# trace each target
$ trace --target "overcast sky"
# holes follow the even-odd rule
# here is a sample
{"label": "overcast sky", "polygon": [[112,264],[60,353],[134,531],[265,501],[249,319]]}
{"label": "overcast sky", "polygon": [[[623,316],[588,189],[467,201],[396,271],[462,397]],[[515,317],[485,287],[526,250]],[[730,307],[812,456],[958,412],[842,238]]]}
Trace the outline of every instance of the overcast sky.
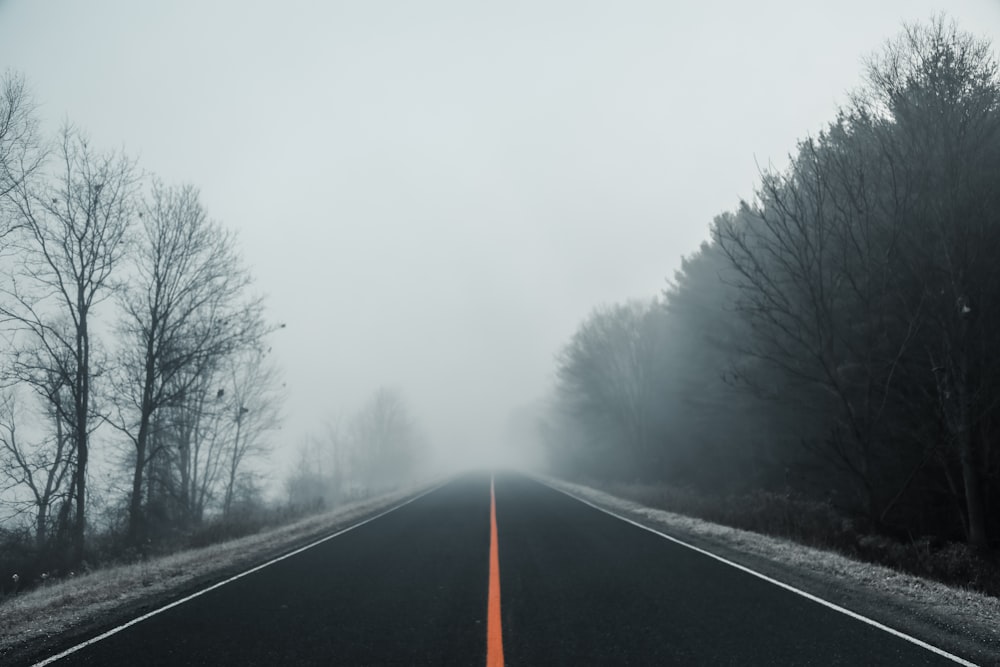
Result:
{"label": "overcast sky", "polygon": [[473,453],[499,444],[510,410],[544,396],[552,381],[554,355],[594,305],[658,294],[680,262],[704,240],[712,217],[751,195],[760,164],[782,164],[798,138],[817,131],[860,80],[862,58],[898,32],[903,21],[925,20],[944,9],[966,30],[1000,41],[1000,3],[995,0],[768,1],[562,0],[287,1],[0,0],[0,63],[27,76],[49,129],[68,119],[89,131],[94,144],[138,154],[142,168],[169,181],[198,185],[211,215],[236,229],[275,319],[289,323],[273,341],[290,387],[285,437],[290,445],[331,417],[352,412],[379,384],[399,387],[437,445]]}

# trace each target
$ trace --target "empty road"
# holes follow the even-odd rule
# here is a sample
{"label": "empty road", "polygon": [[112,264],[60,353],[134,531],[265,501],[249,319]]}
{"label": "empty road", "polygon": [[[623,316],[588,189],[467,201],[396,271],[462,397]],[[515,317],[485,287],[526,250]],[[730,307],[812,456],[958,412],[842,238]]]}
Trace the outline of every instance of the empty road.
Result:
{"label": "empty road", "polygon": [[174,607],[61,658],[55,665],[483,665],[503,659],[507,665],[954,665],[954,661],[604,513],[526,477],[506,473],[495,478],[495,532],[491,523],[491,476],[475,475],[459,478],[375,520]]}

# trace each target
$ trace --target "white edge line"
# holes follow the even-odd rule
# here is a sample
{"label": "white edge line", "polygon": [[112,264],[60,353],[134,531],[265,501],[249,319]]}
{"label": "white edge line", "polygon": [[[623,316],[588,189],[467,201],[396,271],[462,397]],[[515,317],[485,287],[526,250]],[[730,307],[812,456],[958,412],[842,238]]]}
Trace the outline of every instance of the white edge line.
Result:
{"label": "white edge line", "polygon": [[114,635],[132,626],[220,587],[258,571],[273,564],[296,555],[320,544],[378,519],[415,501],[434,491],[440,489],[448,481],[444,481],[403,502],[366,519],[335,532],[306,545],[235,575],[131,620],[92,638],[36,663],[31,667],[44,667],[91,645]]}
{"label": "white edge line", "polygon": [[604,513],[721,562],[829,608],[905,640],[966,667],[978,667],[978,665],[914,637],[867,617],[795,587],[772,578],[766,575],[648,526],[598,505],[571,492],[555,486],[540,478],[535,478],[543,484],[569,497]]}

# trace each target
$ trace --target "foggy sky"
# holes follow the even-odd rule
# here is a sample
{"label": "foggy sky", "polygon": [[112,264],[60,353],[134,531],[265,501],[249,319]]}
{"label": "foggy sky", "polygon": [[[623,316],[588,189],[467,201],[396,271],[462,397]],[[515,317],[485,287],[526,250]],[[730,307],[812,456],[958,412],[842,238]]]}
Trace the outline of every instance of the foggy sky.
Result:
{"label": "foggy sky", "polygon": [[123,147],[165,181],[197,184],[210,214],[240,232],[244,254],[276,320],[289,324],[273,340],[290,389],[283,440],[291,447],[326,419],[351,413],[379,384],[401,388],[433,441],[449,452],[465,451],[470,458],[500,444],[509,412],[544,395],[552,380],[554,354],[595,304],[653,296],[706,235],[712,217],[751,195],[760,165],[781,164],[798,139],[821,128],[860,80],[862,58],[898,32],[903,21],[926,20],[945,8],[963,29],[1000,41],[1000,3],[989,1],[704,2],[539,0],[478,3],[458,0],[321,2],[0,0],[0,63],[27,76],[49,130],[68,119],[88,131],[97,147]]}

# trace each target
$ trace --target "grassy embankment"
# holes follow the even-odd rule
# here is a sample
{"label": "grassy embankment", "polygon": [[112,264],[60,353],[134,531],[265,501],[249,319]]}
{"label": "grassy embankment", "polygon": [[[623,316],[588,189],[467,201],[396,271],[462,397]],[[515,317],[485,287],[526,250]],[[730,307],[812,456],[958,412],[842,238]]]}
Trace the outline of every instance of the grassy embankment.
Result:
{"label": "grassy embankment", "polygon": [[[85,624],[98,624],[104,619],[113,619],[131,609],[147,608],[177,595],[177,591],[186,591],[239,572],[386,510],[417,494],[419,488],[408,488],[394,492],[346,504],[329,511],[299,519],[290,524],[249,535],[171,554],[144,558],[132,563],[114,564],[74,577],[49,581],[31,590],[13,595],[0,596],[0,663],[4,656],[29,643],[45,642]],[[226,537],[224,530],[218,537]]]}

